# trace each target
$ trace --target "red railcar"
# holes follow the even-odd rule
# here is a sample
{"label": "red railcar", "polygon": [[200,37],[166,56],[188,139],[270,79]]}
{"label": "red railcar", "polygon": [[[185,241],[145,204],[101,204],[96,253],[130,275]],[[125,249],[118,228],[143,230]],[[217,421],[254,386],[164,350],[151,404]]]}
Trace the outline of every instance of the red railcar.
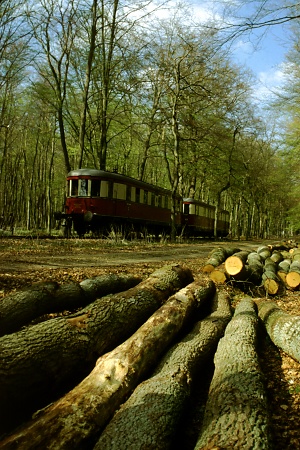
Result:
{"label": "red railcar", "polygon": [[[191,198],[183,198],[183,211],[182,224],[186,229],[186,234],[194,236],[214,236],[215,212],[215,206],[210,205],[198,200]],[[229,223],[230,219],[229,212],[225,210],[221,210],[218,212],[217,225],[217,235],[220,237],[224,237],[228,235],[229,231]]]}
{"label": "red railcar", "polygon": [[[67,176],[67,196],[65,210],[58,218],[65,218],[66,230],[70,230],[72,225],[79,236],[83,236],[88,231],[106,234],[114,226],[122,226],[124,232],[143,232],[146,228],[148,233],[157,235],[164,233],[169,234],[171,229],[171,191],[124,175],[95,169],[80,169],[71,171]],[[189,234],[212,235],[214,219],[210,215],[215,208],[206,204],[205,215],[209,212],[209,216],[201,218],[196,213],[198,206],[195,206],[195,213],[192,199],[183,199],[178,196],[176,200],[175,225],[180,234],[183,228],[189,230]],[[223,236],[228,227],[224,226],[221,231]]]}

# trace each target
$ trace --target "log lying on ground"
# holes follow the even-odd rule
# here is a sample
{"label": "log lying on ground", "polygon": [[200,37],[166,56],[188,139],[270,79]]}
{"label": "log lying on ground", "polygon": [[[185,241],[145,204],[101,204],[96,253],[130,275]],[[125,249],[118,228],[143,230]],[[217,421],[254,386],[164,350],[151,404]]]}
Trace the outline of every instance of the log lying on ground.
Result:
{"label": "log lying on ground", "polygon": [[291,260],[289,259],[284,259],[280,262],[279,262],[277,270],[277,274],[281,281],[286,285],[286,276],[290,269]]}
{"label": "log lying on ground", "polygon": [[33,320],[45,314],[58,312],[66,310],[74,310],[77,308],[86,306],[97,298],[113,293],[124,291],[138,284],[142,279],[133,276],[109,274],[85,280],[80,283],[71,283],[60,285],[53,281],[38,283],[25,289],[5,297],[0,301],[0,336],[16,331]]}
{"label": "log lying on ground", "polygon": [[215,370],[210,389],[205,411],[201,434],[195,447],[196,450],[218,448],[222,449],[263,450],[270,448],[269,423],[265,389],[256,350],[258,319],[253,300],[249,298],[244,298],[237,307],[234,317],[227,326],[224,337],[220,341],[215,356]]}
{"label": "log lying on ground", "polygon": [[259,300],[256,301],[258,308],[258,312],[259,316],[263,322],[268,334],[275,345],[282,349],[286,353],[299,362],[300,362],[300,316],[292,316],[280,309],[274,302],[267,300]]}
{"label": "log lying on ground", "polygon": [[193,277],[189,269],[175,265],[164,267],[156,271],[147,279],[135,287],[121,293],[104,297],[97,300],[76,314],[69,316],[52,319],[0,338],[0,399],[1,403],[0,416],[0,426],[2,432],[15,425],[27,415],[44,406],[58,396],[59,391],[71,388],[81,379],[89,373],[98,357],[105,352],[110,350],[130,336],[156,310],[175,292],[192,281]]}
{"label": "log lying on ground", "polygon": [[271,256],[272,252],[268,246],[260,246],[259,248],[258,246],[257,252],[261,257],[264,261],[265,260]]}
{"label": "log lying on ground", "polygon": [[221,264],[209,273],[209,278],[217,284],[225,284],[228,279],[229,278],[226,272],[225,268],[225,264]]}
{"label": "log lying on ground", "polygon": [[213,249],[210,253],[209,258],[206,263],[202,270],[204,273],[208,273],[212,272],[215,268],[224,263],[227,258],[235,253],[239,252],[241,250],[237,248],[231,248],[219,247],[215,249]]}
{"label": "log lying on ground", "polygon": [[196,324],[188,335],[167,352],[151,377],[139,385],[128,399],[117,412],[103,432],[94,450],[119,450],[126,447],[132,450],[138,450],[142,448],[150,450],[156,450],[172,448],[174,436],[183,414],[186,402],[191,393],[191,386],[196,375],[206,363],[209,356],[212,358],[218,342],[223,335],[225,328],[231,317],[231,310],[229,296],[222,291],[214,300],[213,313],[209,316]]}
{"label": "log lying on ground", "polygon": [[262,276],[262,282],[265,289],[266,293],[270,295],[274,295],[278,293],[281,286],[281,281],[277,274],[277,265],[271,258],[267,258],[265,262],[263,275]]}
{"label": "log lying on ground", "polygon": [[126,341],[110,352],[99,358],[94,369],[82,382],[66,395],[40,413],[37,418],[20,429],[12,436],[7,438],[0,443],[0,449],[28,449],[39,448],[56,449],[85,448],[85,442],[92,439],[106,424],[115,411],[137,385],[141,379],[156,363],[159,358],[189,319],[192,319],[200,304],[205,303],[214,296],[215,288],[212,282],[205,281],[202,285],[196,281],[175,294],[158,310]]}
{"label": "log lying on ground", "polygon": [[286,285],[291,289],[298,289],[300,285],[300,261],[296,260],[292,260],[289,270],[289,271],[286,276]]}
{"label": "log lying on ground", "polygon": [[228,275],[235,278],[242,276],[245,269],[246,262],[250,251],[241,251],[227,258],[225,262],[225,269]]}

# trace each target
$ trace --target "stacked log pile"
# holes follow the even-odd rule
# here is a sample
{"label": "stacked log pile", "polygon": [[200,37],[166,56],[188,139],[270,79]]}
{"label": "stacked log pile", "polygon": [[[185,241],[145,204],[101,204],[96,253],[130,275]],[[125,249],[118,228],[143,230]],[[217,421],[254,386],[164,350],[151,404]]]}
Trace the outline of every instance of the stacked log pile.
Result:
{"label": "stacked log pile", "polygon": [[[185,447],[200,450],[216,448],[255,449],[271,449],[268,405],[257,350],[259,320],[275,345],[300,362],[300,318],[286,314],[269,297],[283,293],[282,288],[297,289],[297,266],[300,260],[299,250],[282,244],[245,252],[238,248],[220,248],[210,254],[206,264],[196,277],[187,267],[176,265],[162,267],[144,280],[129,276],[105,276],[61,286],[55,283],[43,283],[4,298],[0,307],[0,435],[0,449],[83,449],[110,450],[127,448],[152,450],[175,448],[178,431],[185,417],[187,405],[194,389],[201,381],[201,374],[213,360],[215,369],[209,389],[204,416],[199,417],[199,434]],[[250,291],[264,293],[258,298],[250,298],[248,293],[233,310],[228,286],[232,284],[251,286]],[[63,315],[52,314],[64,311]]]}
{"label": "stacked log pile", "polygon": [[[262,246],[252,251],[244,251],[233,249],[227,249],[220,253],[220,249],[216,249],[216,258],[214,254],[215,250],[209,255],[209,259],[203,268],[203,272],[209,273],[210,278],[217,284],[234,283],[239,284],[240,288],[244,287],[253,291],[254,286],[263,288],[266,295],[277,295],[284,292],[284,288],[295,290],[299,288],[300,284],[300,249],[292,247],[288,244]],[[213,267],[211,261],[216,261]],[[259,292],[256,288],[254,292]]]}

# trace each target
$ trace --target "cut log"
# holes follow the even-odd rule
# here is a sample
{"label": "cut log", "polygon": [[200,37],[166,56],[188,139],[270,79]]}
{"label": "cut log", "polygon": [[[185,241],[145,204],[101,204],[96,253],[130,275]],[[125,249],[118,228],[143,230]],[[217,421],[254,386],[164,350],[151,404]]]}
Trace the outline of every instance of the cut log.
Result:
{"label": "cut log", "polygon": [[247,258],[250,252],[248,251],[241,251],[227,258],[225,262],[225,269],[228,275],[234,277],[236,277],[242,274],[246,264]]}
{"label": "cut log", "polygon": [[286,276],[286,282],[287,286],[291,289],[295,289],[299,288],[300,284],[300,261],[296,260],[293,260],[290,266],[290,269],[287,275]]}
{"label": "cut log", "polygon": [[0,301],[0,336],[17,331],[23,326],[42,315],[66,310],[73,311],[80,307],[82,308],[96,299],[105,295],[122,291],[127,290],[141,282],[140,278],[124,275],[117,275],[111,274],[97,277],[86,280],[80,283],[71,283],[60,285],[58,283],[49,281],[35,284],[25,289],[5,297]]}
{"label": "cut log", "polygon": [[197,375],[207,362],[208,357],[212,358],[219,340],[223,336],[225,328],[231,317],[231,309],[228,294],[221,291],[216,298],[213,308],[214,312],[209,316],[195,325],[190,333],[180,342],[170,349],[159,364],[152,376],[138,386],[128,400],[117,412],[103,432],[94,450],[119,450],[126,447],[135,450],[145,449],[152,450],[171,448],[175,447],[173,440],[187,401],[191,394],[191,386],[195,383]]}
{"label": "cut log", "polygon": [[299,362],[300,362],[300,316],[292,316],[285,312],[272,301],[258,299],[256,302],[258,306],[258,313],[266,329],[268,334],[275,345],[280,348],[290,356]]}
{"label": "cut log", "polygon": [[234,317],[227,326],[224,337],[220,341],[215,356],[215,370],[210,388],[201,432],[195,449],[199,450],[210,449],[223,449],[250,450],[254,449],[265,450],[271,448],[267,402],[263,379],[256,350],[257,338],[258,319],[253,300],[249,298],[244,298],[237,307]]}
{"label": "cut log", "polygon": [[0,338],[0,396],[1,400],[0,419],[0,426],[2,432],[15,425],[34,411],[43,407],[57,397],[63,390],[70,389],[89,373],[99,356],[122,342],[129,336],[175,292],[192,281],[193,277],[190,269],[176,266],[166,266],[156,271],[146,280],[134,287],[121,293],[107,296],[97,300],[76,314],[52,319]]}
{"label": "cut log", "polygon": [[300,250],[299,248],[295,248],[292,254],[292,257],[293,261],[300,261]]}
{"label": "cut log", "polygon": [[270,258],[276,263],[274,264],[279,264],[284,258],[281,252],[279,251],[273,251],[273,252]]}
{"label": "cut log", "polygon": [[271,251],[268,246],[260,246],[262,247],[258,247],[257,252],[261,257],[264,260],[270,257],[271,255]]}
{"label": "cut log", "polygon": [[286,281],[286,276],[290,269],[291,260],[289,259],[284,259],[280,262],[279,263],[277,269],[277,275],[278,277],[285,286],[288,287]]}
{"label": "cut log", "polygon": [[263,261],[262,257],[256,252],[250,252],[247,258],[247,273],[246,275],[248,280],[254,284],[259,284],[261,283],[261,279],[264,268]]}
{"label": "cut log", "polygon": [[239,252],[241,250],[237,248],[231,248],[219,247],[217,248],[212,250],[210,254],[209,258],[202,270],[204,273],[208,273],[212,272],[215,268],[224,263],[227,258],[235,253]]}
{"label": "cut log", "polygon": [[264,272],[262,276],[262,282],[265,290],[268,295],[275,295],[278,293],[281,286],[281,282],[280,279],[277,275],[277,266],[274,261],[271,260],[271,258],[267,258],[265,264],[264,268]]}
{"label": "cut log", "polygon": [[281,242],[276,243],[272,244],[269,244],[268,247],[271,251],[272,253],[275,249],[275,251],[287,251],[287,252],[296,245],[294,241],[283,241]]}
{"label": "cut log", "polygon": [[225,270],[225,264],[222,264],[209,273],[209,276],[211,280],[217,284],[225,284],[228,279],[228,277]]}
{"label": "cut log", "polygon": [[174,339],[182,328],[194,315],[200,305],[212,299],[215,292],[214,283],[205,281],[202,286],[198,282],[193,283],[175,294],[157,311],[126,341],[110,352],[99,358],[93,371],[77,386],[62,398],[41,412],[37,418],[20,429],[13,435],[0,443],[0,449],[8,449],[17,446],[18,450],[25,450],[40,448],[67,450],[77,448],[85,448],[85,442],[92,439],[106,424],[115,411],[137,385],[148,371],[156,365],[158,359]]}

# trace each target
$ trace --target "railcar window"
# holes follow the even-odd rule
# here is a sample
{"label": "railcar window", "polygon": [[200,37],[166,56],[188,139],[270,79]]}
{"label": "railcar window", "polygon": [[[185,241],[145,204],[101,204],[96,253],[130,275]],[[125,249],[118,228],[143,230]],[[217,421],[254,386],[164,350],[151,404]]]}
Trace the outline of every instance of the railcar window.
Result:
{"label": "railcar window", "polygon": [[76,179],[72,179],[71,182],[71,196],[77,196],[78,194],[78,180]]}
{"label": "railcar window", "polygon": [[87,196],[88,194],[88,180],[85,179],[81,179],[79,184],[80,186],[79,195],[82,196]]}
{"label": "railcar window", "polygon": [[94,197],[100,197],[101,181],[96,179],[95,180],[91,180],[91,196]]}
{"label": "railcar window", "polygon": [[133,187],[131,189],[131,201],[134,202],[135,202],[136,196],[136,189],[137,188]]}
{"label": "railcar window", "polygon": [[184,204],[183,207],[183,213],[187,215],[189,214],[189,204]]}
{"label": "railcar window", "polygon": [[126,185],[119,183],[114,183],[113,192],[113,197],[117,199],[120,199],[125,200],[126,198]]}
{"label": "railcar window", "polygon": [[194,204],[190,204],[190,214],[196,214],[196,205]]}
{"label": "railcar window", "polygon": [[169,209],[169,198],[166,194],[165,199],[165,208]]}

